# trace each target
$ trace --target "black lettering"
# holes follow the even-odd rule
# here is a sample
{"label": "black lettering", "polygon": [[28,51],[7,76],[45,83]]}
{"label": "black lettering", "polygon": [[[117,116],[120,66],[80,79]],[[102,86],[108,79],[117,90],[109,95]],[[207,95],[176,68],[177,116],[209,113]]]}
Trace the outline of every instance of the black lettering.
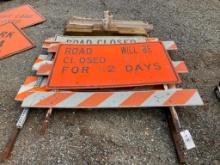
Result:
{"label": "black lettering", "polygon": [[123,54],[127,54],[128,53],[128,49],[126,47],[122,47],[121,50],[122,55]]}
{"label": "black lettering", "polygon": [[5,41],[3,40],[1,41],[0,42],[0,48],[3,46]]}
{"label": "black lettering", "polygon": [[116,41],[114,40],[110,40],[110,44],[116,44]]}
{"label": "black lettering", "polygon": [[142,48],[142,52],[145,53],[149,52],[148,51],[148,48],[144,45]]}
{"label": "black lettering", "polygon": [[71,73],[75,73],[74,74],[79,72],[79,68],[74,66],[75,67],[72,67],[71,71],[73,72]]}
{"label": "black lettering", "polygon": [[111,65],[110,66],[109,64],[108,69],[107,71],[110,72],[115,72],[115,66]]}
{"label": "black lettering", "polygon": [[87,48],[86,50],[87,54],[91,54],[93,52],[92,48]]}
{"label": "black lettering", "polygon": [[8,38],[12,38],[12,37],[14,33],[15,32],[8,32],[7,37]]}
{"label": "black lettering", "polygon": [[89,67],[82,67],[82,73],[88,73]]}
{"label": "black lettering", "polygon": [[121,39],[119,39],[118,38],[117,43],[123,43]]}
{"label": "black lettering", "polygon": [[84,57],[82,57],[79,59],[80,63],[85,63],[85,61],[86,61]]}
{"label": "black lettering", "polygon": [[142,48],[142,52],[145,53],[150,53],[151,52],[151,48],[147,45],[143,45]]}
{"label": "black lettering", "polygon": [[61,73],[63,74],[69,67],[64,67],[66,66],[62,67],[62,69]]}
{"label": "black lettering", "polygon": [[104,45],[105,44],[108,43],[107,40],[103,40]]}
{"label": "black lettering", "polygon": [[72,43],[72,40],[68,40],[67,38],[66,42],[68,43]]}
{"label": "black lettering", "polygon": [[63,60],[64,63],[73,63],[73,58],[65,57]]}
{"label": "black lettering", "polygon": [[102,42],[102,40],[97,40],[97,44],[101,44]]}
{"label": "black lettering", "polygon": [[0,32],[0,37],[5,38],[12,38],[12,37],[15,32]]}
{"label": "black lettering", "polygon": [[72,48],[72,54],[77,54],[78,52],[78,48]]}
{"label": "black lettering", "polygon": [[77,40],[70,41],[74,44],[78,44],[80,42],[78,40]]}
{"label": "black lettering", "polygon": [[144,64],[144,67],[148,69],[149,71],[151,68],[151,64]]}
{"label": "black lettering", "polygon": [[142,67],[138,64],[138,65],[135,66],[135,71],[143,71]]}
{"label": "black lettering", "polygon": [[104,57],[100,57],[100,63],[105,63],[106,59]]}
{"label": "black lettering", "polygon": [[71,48],[66,48],[65,50],[65,54],[71,54]]}
{"label": "black lettering", "polygon": [[0,32],[0,37],[5,38],[8,32]]}
{"label": "black lettering", "polygon": [[153,65],[156,71],[157,70],[161,70],[161,65],[158,63],[154,63]]}
{"label": "black lettering", "polygon": [[125,68],[126,71],[129,72],[133,71],[133,66],[131,65],[126,65]]}
{"label": "black lettering", "polygon": [[84,40],[82,39],[80,42],[80,44],[84,44]]}
{"label": "black lettering", "polygon": [[86,42],[86,44],[92,44],[92,40],[89,40],[89,38]]}
{"label": "black lettering", "polygon": [[135,48],[136,47],[122,47],[121,50],[122,54],[136,54],[137,52]]}

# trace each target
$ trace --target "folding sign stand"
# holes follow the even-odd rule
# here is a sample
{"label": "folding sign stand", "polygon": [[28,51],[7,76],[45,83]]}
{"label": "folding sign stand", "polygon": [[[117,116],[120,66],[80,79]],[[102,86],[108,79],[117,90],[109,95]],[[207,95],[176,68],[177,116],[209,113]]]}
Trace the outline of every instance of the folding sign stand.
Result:
{"label": "folding sign stand", "polygon": [[[188,130],[182,131],[179,119],[176,111],[175,106],[186,106],[203,105],[203,101],[201,99],[196,89],[186,89],[176,88],[175,83],[150,85],[146,86],[138,91],[131,88],[123,88],[123,90],[109,91],[105,89],[88,91],[74,91],[66,89],[66,91],[48,88],[48,77],[53,69],[54,59],[54,54],[58,51],[57,49],[60,43],[68,43],[83,44],[89,42],[89,44],[94,44],[116,42],[119,38],[121,43],[133,43],[142,41],[143,42],[158,42],[158,38],[140,38],[140,36],[134,36],[130,38],[125,36],[121,37],[117,36],[105,37],[98,36],[94,37],[84,36],[80,37],[72,36],[58,36],[45,40],[43,45],[44,51],[36,60],[32,68],[36,72],[36,76],[28,76],[18,92],[15,100],[22,102],[22,106],[24,109],[16,126],[14,133],[5,148],[1,155],[1,159],[5,160],[9,158],[17,136],[23,125],[27,117],[30,108],[45,108],[47,111],[42,127],[42,134],[46,131],[48,126],[48,122],[53,109],[60,108],[72,109],[75,108],[119,108],[142,107],[160,107],[165,109],[171,134],[176,150],[179,162],[181,163],[185,163],[185,155],[181,140],[182,139],[187,150],[195,147],[191,136]],[[176,74],[188,73],[187,67],[183,61],[172,61],[170,65],[173,65]],[[162,41],[163,47],[168,51],[173,50],[177,50],[175,43],[172,41]]]}

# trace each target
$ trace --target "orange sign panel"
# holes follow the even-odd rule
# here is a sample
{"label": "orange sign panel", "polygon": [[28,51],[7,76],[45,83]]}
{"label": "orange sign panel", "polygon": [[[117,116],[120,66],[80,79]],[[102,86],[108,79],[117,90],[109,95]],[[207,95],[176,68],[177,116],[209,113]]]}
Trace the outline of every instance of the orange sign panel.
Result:
{"label": "orange sign panel", "polygon": [[56,55],[55,62],[49,80],[48,87],[52,89],[81,89],[104,88],[151,85],[154,84],[162,84],[177,83],[179,79],[175,71],[168,55],[161,42],[150,42],[130,44],[104,45],[83,45],[61,44]]}
{"label": "orange sign panel", "polygon": [[1,25],[0,28],[0,59],[7,57],[25,50],[29,49],[33,47],[33,44],[30,39],[27,38],[24,33],[13,24],[11,23],[6,23],[8,24]]}
{"label": "orange sign panel", "polygon": [[0,13],[0,26],[1,24],[10,23],[8,22],[14,23],[17,27],[22,28],[34,25],[42,22],[45,21],[45,18],[39,14],[36,10],[31,7],[33,6],[27,5],[23,5],[12,9],[7,10]]}

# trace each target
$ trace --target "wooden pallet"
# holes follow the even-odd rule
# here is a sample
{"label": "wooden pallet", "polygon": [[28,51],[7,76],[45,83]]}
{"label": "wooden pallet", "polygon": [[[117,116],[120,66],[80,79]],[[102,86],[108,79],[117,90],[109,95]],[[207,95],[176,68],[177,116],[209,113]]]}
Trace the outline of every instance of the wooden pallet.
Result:
{"label": "wooden pallet", "polygon": [[97,19],[78,17],[73,17],[70,19],[65,27],[64,32],[65,35],[89,35],[93,36],[102,35],[106,36],[109,35],[138,35],[147,36],[150,31],[153,30],[153,26],[149,24],[142,21],[129,21],[117,20],[113,20],[113,16],[107,11],[105,11],[104,14],[104,18],[102,19]]}

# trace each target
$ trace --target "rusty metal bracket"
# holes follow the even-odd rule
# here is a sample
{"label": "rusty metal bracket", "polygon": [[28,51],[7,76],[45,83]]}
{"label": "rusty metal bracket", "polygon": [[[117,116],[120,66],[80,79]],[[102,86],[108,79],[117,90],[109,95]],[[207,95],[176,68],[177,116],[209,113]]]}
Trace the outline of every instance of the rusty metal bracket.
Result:
{"label": "rusty metal bracket", "polygon": [[9,157],[10,159],[11,153],[12,151],[17,138],[21,129],[22,129],[25,122],[27,118],[29,111],[29,109],[25,108],[24,108],[22,112],[16,125],[16,126],[12,132],[12,133],[3,151],[1,152],[0,157],[0,161],[4,161],[8,159]]}
{"label": "rusty metal bracket", "polygon": [[44,120],[41,128],[41,135],[44,135],[46,132],[48,128],[48,126],[49,120],[53,110],[52,108],[49,108],[47,112]]}
{"label": "rusty metal bracket", "polygon": [[[5,147],[1,153],[0,154],[0,162],[4,161],[10,158],[11,154],[12,151],[17,138],[27,118],[28,114],[30,110],[28,108],[24,108],[21,114],[17,123],[16,122],[16,126],[12,132],[12,133]],[[43,77],[38,77],[38,81],[37,79],[35,86],[38,87],[40,86],[43,81]],[[49,60],[53,57],[50,53],[48,56],[48,60]]]}
{"label": "rusty metal bracket", "polygon": [[181,144],[180,129],[178,124],[177,124],[178,122],[177,117],[177,113],[173,113],[171,109],[167,109],[166,112],[168,124],[170,132],[173,142],[175,146],[175,151],[176,149],[177,157],[180,165],[181,164],[185,164],[186,162],[185,154]]}
{"label": "rusty metal bracket", "polygon": [[[178,115],[174,106],[172,106],[167,109],[166,111],[167,119],[170,132],[173,142],[175,146],[175,151],[176,149],[177,156],[179,163],[180,164],[184,164],[186,163],[185,154],[181,144],[181,140],[180,133],[181,126]],[[171,89],[175,89],[177,87],[174,85],[165,85],[163,86],[165,90]]]}
{"label": "rusty metal bracket", "polygon": [[10,136],[8,141],[4,149],[0,154],[0,162],[2,162],[10,158],[11,154],[12,151],[18,135],[21,129],[17,127],[15,127],[12,132],[11,136]]}

